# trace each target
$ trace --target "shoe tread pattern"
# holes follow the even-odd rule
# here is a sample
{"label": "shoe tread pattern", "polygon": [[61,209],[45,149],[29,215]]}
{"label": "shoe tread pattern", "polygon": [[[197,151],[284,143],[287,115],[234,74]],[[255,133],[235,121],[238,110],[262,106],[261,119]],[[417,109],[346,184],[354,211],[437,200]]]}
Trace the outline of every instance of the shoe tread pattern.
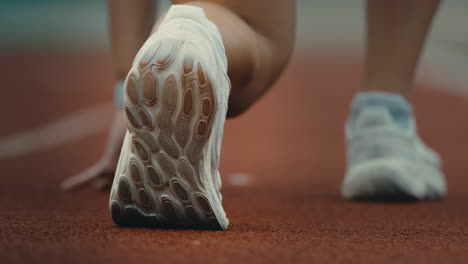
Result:
{"label": "shoe tread pattern", "polygon": [[187,48],[188,44],[181,41],[163,39],[149,47],[128,75],[125,90],[125,116],[131,139],[129,154],[122,161],[127,169],[117,174],[115,195],[111,195],[110,211],[114,222],[122,226],[172,227],[220,230],[221,226],[212,209],[206,190],[207,183],[199,174],[199,167],[204,157],[202,151],[210,136],[216,105],[212,84],[206,73],[202,62],[197,57],[193,51]]}

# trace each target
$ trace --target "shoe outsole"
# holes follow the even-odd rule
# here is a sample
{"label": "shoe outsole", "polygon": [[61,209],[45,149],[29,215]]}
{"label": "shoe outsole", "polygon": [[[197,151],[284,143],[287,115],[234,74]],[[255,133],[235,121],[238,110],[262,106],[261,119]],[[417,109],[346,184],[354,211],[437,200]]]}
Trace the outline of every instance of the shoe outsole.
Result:
{"label": "shoe outsole", "polygon": [[[442,198],[445,193],[445,188],[443,184],[433,182],[444,177],[435,169],[417,167],[412,174],[407,170],[409,166],[417,166],[413,164],[405,166],[406,161],[388,160],[383,159],[367,162],[349,170],[342,185],[342,194],[347,199],[359,201],[404,201],[408,202],[424,200],[432,200]],[[439,189],[434,187],[439,185]],[[423,174],[418,176],[416,173]],[[415,177],[423,177],[422,179]]]}
{"label": "shoe outsole", "polygon": [[378,179],[371,183],[369,183],[371,191],[356,193],[354,196],[350,197],[352,200],[359,201],[379,201],[386,202],[384,201],[393,202],[397,201],[406,202],[412,202],[419,201],[418,197],[407,191],[401,184],[389,179]]}
{"label": "shoe outsole", "polygon": [[212,188],[200,174],[200,166],[204,157],[203,150],[210,136],[216,110],[216,103],[212,84],[205,70],[204,64],[190,47],[191,43],[172,39],[162,39],[147,48],[128,75],[125,88],[125,114],[129,138],[126,146],[128,155],[122,156],[119,165],[115,193],[111,194],[110,209],[113,221],[120,226],[140,226],[224,230],[213,209],[208,189]]}

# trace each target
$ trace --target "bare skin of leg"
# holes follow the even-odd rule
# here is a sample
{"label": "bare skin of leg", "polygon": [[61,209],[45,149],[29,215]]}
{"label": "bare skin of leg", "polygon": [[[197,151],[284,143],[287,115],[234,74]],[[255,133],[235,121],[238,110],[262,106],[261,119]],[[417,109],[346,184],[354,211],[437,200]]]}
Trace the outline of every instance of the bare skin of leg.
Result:
{"label": "bare skin of leg", "polygon": [[261,96],[265,94],[280,75],[287,63],[293,48],[295,36],[295,1],[273,0],[228,0],[192,1],[174,0],[173,4],[180,4],[191,5],[203,8],[207,17],[219,28],[224,44],[228,60],[228,74],[230,78],[232,87],[229,99],[228,117],[234,117],[244,112],[258,100]]}
{"label": "bare skin of leg", "polygon": [[[229,99],[228,117],[234,117],[244,112],[264,95],[280,75],[287,63],[292,52],[295,36],[295,1],[271,0],[223,0],[201,1],[187,1],[175,0],[173,4],[180,4],[191,5],[203,8],[206,15],[218,28],[222,36],[228,60],[228,73],[232,87]],[[115,44],[119,39],[112,39],[113,46],[122,47],[122,51],[114,51],[116,70],[119,76],[126,76],[136,53],[143,43],[137,42],[127,43],[127,46]],[[107,186],[103,182],[113,178],[108,176],[104,179],[97,174],[98,169],[91,170],[85,175],[88,183],[90,179],[97,179],[99,187]],[[135,26],[135,21],[129,22],[123,21],[115,23],[129,29],[142,27],[143,21]],[[76,177],[71,188],[84,184],[82,176],[80,180]],[[135,7],[145,1],[132,1],[133,9],[143,11],[140,7]],[[122,139],[109,143],[108,146],[117,144],[121,147]],[[123,19],[135,19],[139,15],[133,14]],[[163,17],[154,25],[153,34],[156,30]],[[145,32],[139,31],[138,38]],[[112,169],[115,170],[117,159]],[[114,20],[110,21],[114,27]],[[144,36],[144,41],[149,35]]]}
{"label": "bare skin of leg", "polygon": [[[124,79],[131,67],[132,62],[137,52],[149,36],[155,20],[155,1],[151,0],[145,1],[109,0],[109,10],[112,52],[114,71],[118,80]],[[66,190],[75,188],[91,182],[97,189],[105,189],[110,187],[118,160],[122,143],[126,132],[122,109],[116,109],[112,126],[109,132],[106,148],[103,155],[99,161],[89,168],[82,172],[65,180],[61,185],[62,189]]]}
{"label": "bare skin of leg", "polygon": [[390,1],[384,0],[367,0],[367,54],[365,66],[365,71],[364,84],[362,88],[365,91],[383,91],[397,93],[402,95],[408,97],[412,86],[415,71],[426,37],[429,28],[440,1],[438,0],[394,0]]}

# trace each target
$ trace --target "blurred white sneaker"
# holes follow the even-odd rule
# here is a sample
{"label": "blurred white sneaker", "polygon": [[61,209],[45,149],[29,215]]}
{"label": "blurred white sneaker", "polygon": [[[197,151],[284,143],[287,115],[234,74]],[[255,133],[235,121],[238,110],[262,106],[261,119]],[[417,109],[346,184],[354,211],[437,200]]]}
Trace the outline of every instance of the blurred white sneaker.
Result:
{"label": "blurred white sneaker", "polygon": [[126,121],[128,129],[122,148],[110,196],[109,206],[114,222],[122,226],[149,225],[157,227],[183,227],[225,230],[229,223],[222,206],[220,190],[221,182],[218,170],[223,130],[226,115],[230,84],[227,74],[227,61],[221,37],[215,25],[208,20],[201,8],[174,4],[170,9],[157,32],[150,37],[140,50],[126,79],[124,105]]}
{"label": "blurred white sneaker", "polygon": [[364,199],[413,200],[436,199],[444,196],[446,192],[446,185],[441,169],[440,157],[433,151],[423,144],[417,133],[416,127],[412,112],[411,107],[404,98],[396,94],[380,92],[365,92],[357,95],[352,106],[352,112],[346,126],[347,154],[347,170],[342,187],[342,195],[347,199]]}

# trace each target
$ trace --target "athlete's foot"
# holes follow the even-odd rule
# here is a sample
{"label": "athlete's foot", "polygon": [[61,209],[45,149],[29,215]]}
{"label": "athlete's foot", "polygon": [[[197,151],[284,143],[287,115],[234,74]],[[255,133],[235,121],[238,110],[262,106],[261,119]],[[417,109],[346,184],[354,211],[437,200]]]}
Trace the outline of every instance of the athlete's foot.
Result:
{"label": "athlete's foot", "polygon": [[111,191],[109,204],[112,217],[115,223],[122,226],[134,226],[145,225],[167,227],[182,227],[223,230],[228,227],[228,221],[222,206],[220,190],[221,184],[218,168],[221,142],[230,86],[227,76],[227,63],[221,37],[215,25],[207,20],[202,9],[188,6],[172,6],[158,30],[146,42],[137,55],[125,83],[124,109],[128,131],[125,138]]}
{"label": "athlete's foot", "polygon": [[414,200],[435,199],[445,196],[446,188],[444,177],[441,171],[440,159],[436,153],[424,145],[417,134],[415,123],[410,106],[403,97],[395,94],[375,92],[360,93],[354,101],[351,114],[346,127],[348,166],[344,181],[342,185],[342,195],[348,199],[357,199]]}
{"label": "athlete's foot", "polygon": [[61,188],[64,190],[71,190],[91,183],[96,189],[104,190],[108,190],[111,186],[121,149],[124,136],[127,129],[124,123],[123,114],[121,110],[119,110],[115,115],[113,123],[109,133],[104,153],[100,160],[90,167],[83,171],[65,180],[61,184]]}

